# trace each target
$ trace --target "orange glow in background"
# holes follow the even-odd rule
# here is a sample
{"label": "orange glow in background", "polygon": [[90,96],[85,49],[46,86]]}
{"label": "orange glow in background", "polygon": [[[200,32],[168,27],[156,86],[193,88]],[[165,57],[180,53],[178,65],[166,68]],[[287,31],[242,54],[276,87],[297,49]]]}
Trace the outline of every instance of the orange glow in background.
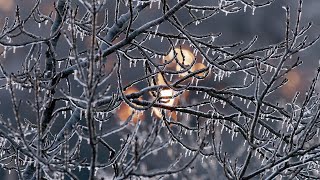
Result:
{"label": "orange glow in background", "polygon": [[[144,119],[144,114],[142,113],[138,113],[140,114],[134,113],[134,110],[128,105],[124,102],[122,102],[119,109],[118,108],[117,114],[120,120],[122,121],[126,121],[132,114],[133,113],[132,121],[135,123],[137,123],[139,119],[142,120]],[[127,95],[138,92],[140,91],[136,88],[134,87],[130,87],[123,93],[126,95]],[[139,99],[140,100],[142,100],[141,96]]]}
{"label": "orange glow in background", "polygon": [[[188,75],[188,73],[198,71],[207,67],[202,63],[195,63],[196,58],[191,51],[185,48],[179,48],[172,49],[162,60],[164,64],[170,62],[166,67],[172,70],[181,71],[185,68],[189,69],[188,71],[183,73],[179,73],[180,77]],[[178,97],[173,97],[174,93],[173,89],[161,89],[159,93],[160,99],[159,103],[168,106],[174,106],[180,101]],[[125,103],[122,103],[117,113],[120,120],[124,121],[135,111]],[[160,73],[158,73],[156,77],[156,85],[166,85],[165,80],[170,83],[168,79]],[[151,111],[152,109],[153,116],[160,118],[162,117],[162,112],[161,108],[152,107]],[[169,110],[166,110],[165,114],[166,118],[170,116],[173,120],[177,121],[177,113],[174,111],[170,112]],[[137,92],[139,90],[133,87],[129,87],[125,92],[125,94],[129,94]],[[144,115],[141,113],[140,117],[136,114],[133,115],[133,122],[137,122],[139,118],[144,120]],[[196,77],[204,78],[207,75],[208,71],[196,74]],[[188,98],[189,94],[188,92],[184,92],[182,96],[178,96],[184,99]]]}

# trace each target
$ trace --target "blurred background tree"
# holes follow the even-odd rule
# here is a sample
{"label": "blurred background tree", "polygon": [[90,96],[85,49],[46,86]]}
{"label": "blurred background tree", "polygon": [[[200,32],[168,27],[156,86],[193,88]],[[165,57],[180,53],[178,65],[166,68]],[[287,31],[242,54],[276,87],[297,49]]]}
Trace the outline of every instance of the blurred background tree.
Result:
{"label": "blurred background tree", "polygon": [[2,29],[0,36],[1,53],[0,66],[0,120],[1,167],[6,179],[193,179],[282,179],[319,179],[319,131],[320,111],[318,78],[319,74],[319,54],[317,48],[319,25],[312,23],[320,5],[319,1],[245,0],[174,0],[67,0],[47,1],[43,0],[21,1],[0,1]]}

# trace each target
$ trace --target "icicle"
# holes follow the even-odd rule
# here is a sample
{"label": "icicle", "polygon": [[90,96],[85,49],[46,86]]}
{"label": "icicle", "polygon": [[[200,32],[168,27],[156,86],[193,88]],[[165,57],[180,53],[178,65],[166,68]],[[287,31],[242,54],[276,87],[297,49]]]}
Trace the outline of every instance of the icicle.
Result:
{"label": "icicle", "polygon": [[160,40],[162,43],[164,38],[164,37],[162,36]]}
{"label": "icicle", "polygon": [[138,60],[134,60],[133,63],[134,67],[136,67],[137,61]]}
{"label": "icicle", "polygon": [[69,24],[67,30],[70,31],[72,30],[72,28],[71,24]]}
{"label": "icicle", "polygon": [[83,42],[84,39],[84,32],[83,30],[80,34],[80,37]]}
{"label": "icicle", "polygon": [[247,105],[247,108],[249,108],[251,101],[249,101]]}
{"label": "icicle", "polygon": [[219,81],[222,81],[225,74],[225,71],[221,71],[221,73]]}
{"label": "icicle", "polygon": [[254,5],[252,8],[252,15],[254,15],[256,7]]}
{"label": "icicle", "polygon": [[[210,50],[210,48],[208,48],[205,54],[206,54],[207,57]],[[204,61],[204,57],[202,60],[202,64]]]}
{"label": "icicle", "polygon": [[202,10],[202,14],[204,17],[205,13],[205,10]]}
{"label": "icicle", "polygon": [[3,57],[6,58],[6,54],[7,48],[8,47],[4,46]]}
{"label": "icicle", "polygon": [[212,99],[213,103],[216,103],[217,99],[213,97]]}
{"label": "icicle", "polygon": [[266,156],[265,155],[261,162],[261,165],[263,165],[265,160],[266,160]]}
{"label": "icicle", "polygon": [[231,74],[231,72],[226,72],[226,77],[228,77],[229,78]]}
{"label": "icicle", "polygon": [[266,73],[268,71],[269,67],[270,66],[266,64]]}
{"label": "icicle", "polygon": [[226,102],[223,102],[222,105],[223,108],[225,108],[226,104]]}
{"label": "icicle", "polygon": [[169,114],[168,121],[171,122],[172,110]]}
{"label": "icicle", "polygon": [[153,1],[150,1],[150,5],[149,7],[151,10],[152,6]]}
{"label": "icicle", "polygon": [[260,125],[258,130],[258,134],[260,134],[260,133],[262,126]]}
{"label": "icicle", "polygon": [[282,121],[282,125],[281,128],[285,127],[284,126],[285,121],[286,120]]}
{"label": "icicle", "polygon": [[206,93],[204,94],[206,94],[205,99],[209,99],[210,97],[210,95]]}
{"label": "icicle", "polygon": [[268,137],[269,133],[269,131],[266,131],[266,137]]}
{"label": "icicle", "polygon": [[16,47],[14,45],[13,47],[13,53],[17,52],[16,51]]}
{"label": "icicle", "polygon": [[179,39],[177,39],[175,43],[175,45],[176,47],[179,41]]}
{"label": "icicle", "polygon": [[249,73],[246,73],[243,83],[243,85],[245,85],[248,74]]}
{"label": "icicle", "polygon": [[162,8],[161,7],[161,0],[159,0],[158,3],[158,9]]}
{"label": "icicle", "polygon": [[232,134],[231,138],[233,142],[234,138],[235,133],[233,129]]}
{"label": "icicle", "polygon": [[247,6],[248,5],[244,5],[244,12],[246,12]]}
{"label": "icicle", "polygon": [[155,29],[155,32],[154,37],[156,37],[157,32],[158,34],[159,25],[157,25]]}
{"label": "icicle", "polygon": [[39,30],[41,27],[41,23],[38,23]]}
{"label": "icicle", "polygon": [[197,56],[198,50],[199,49],[194,49],[193,53],[196,57]]}
{"label": "icicle", "polygon": [[224,120],[222,126],[221,130],[221,134],[222,134],[225,127],[225,122]]}
{"label": "icicle", "polygon": [[95,168],[94,172],[94,176],[98,175],[97,174],[98,168]]}
{"label": "icicle", "polygon": [[285,142],[283,149],[283,152],[285,152],[287,145]]}
{"label": "icicle", "polygon": [[173,74],[171,74],[170,76],[170,80],[171,82],[173,78]]}
{"label": "icicle", "polygon": [[102,130],[102,121],[99,121],[99,130]]}
{"label": "icicle", "polygon": [[[214,56],[216,53],[216,51],[212,50],[214,51],[211,51],[212,56]],[[215,40],[215,37],[212,39]]]}

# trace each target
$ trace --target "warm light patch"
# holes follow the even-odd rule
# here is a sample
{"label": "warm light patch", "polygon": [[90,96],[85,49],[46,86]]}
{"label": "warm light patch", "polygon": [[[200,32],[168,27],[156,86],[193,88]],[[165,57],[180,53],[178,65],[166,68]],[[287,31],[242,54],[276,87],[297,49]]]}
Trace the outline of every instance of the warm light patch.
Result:
{"label": "warm light patch", "polygon": [[301,83],[301,76],[298,71],[290,71],[286,76],[286,77],[288,80],[288,82],[283,86],[282,86],[281,90],[282,94],[286,96],[287,97],[292,97],[299,88],[299,87]]}
{"label": "warm light patch", "polygon": [[166,85],[164,78],[162,75],[162,74],[159,73],[157,76],[157,85]]}
{"label": "warm light patch", "polygon": [[165,105],[167,105],[172,106],[174,102],[174,99],[172,98],[173,94],[173,90],[171,89],[164,89],[166,90],[161,90],[160,92],[161,102],[165,103]]}
{"label": "warm light patch", "polygon": [[[189,67],[188,66],[192,65],[195,59],[194,55],[193,54],[190,50],[182,48],[175,48],[175,49],[170,51],[168,55],[163,57],[163,59],[164,63],[169,62],[171,63],[166,66],[170,68],[175,67],[176,71],[180,71],[184,69]],[[188,72],[183,72],[185,73],[181,73],[180,76],[184,76],[188,74]],[[174,58],[175,56],[175,60]]]}
{"label": "warm light patch", "polygon": [[175,51],[177,55],[176,57],[180,64],[187,65],[191,65],[193,62],[195,58],[192,52],[186,49],[179,48],[175,48]]}
{"label": "warm light patch", "polygon": [[[124,102],[122,103],[121,103],[120,107],[117,112],[117,114],[119,118],[121,121],[125,121],[131,116],[134,111],[131,107]],[[138,113],[140,114],[135,113],[132,118],[132,121],[135,123],[137,123],[139,119],[142,120],[144,119],[144,114],[142,113]],[[134,87],[130,87],[123,93],[126,95],[134,93],[139,91],[138,89]],[[140,100],[142,100],[141,96],[139,99]]]}
{"label": "warm light patch", "polygon": [[[176,48],[175,50],[177,54],[177,59],[179,63],[177,63],[176,70],[179,71],[186,69],[188,69],[188,66],[191,66],[193,62],[195,59],[194,55],[188,50],[184,49]],[[183,72],[185,73],[180,73],[180,76],[185,76],[189,73],[187,72]]]}
{"label": "warm light patch", "polygon": [[159,108],[152,108],[152,112],[156,117],[161,118],[162,116],[161,109]]}
{"label": "warm light patch", "polygon": [[170,50],[169,54],[163,57],[163,61],[164,63],[171,62],[166,66],[169,67],[173,67],[174,65],[173,61],[174,63],[173,57],[174,59],[174,51],[172,50]]}
{"label": "warm light patch", "polygon": [[[177,115],[176,111],[171,112],[167,111],[165,114],[167,118],[171,119],[172,120],[177,121]],[[159,118],[163,117],[162,116],[162,113],[160,108],[152,108],[153,114]]]}
{"label": "warm light patch", "polygon": [[[163,104],[169,106],[173,106],[175,101],[175,99],[173,97],[174,93],[172,89],[165,89],[160,91],[160,97],[163,98],[159,101]],[[160,108],[153,108],[152,110],[155,115],[160,118],[162,117],[161,110]],[[174,119],[176,120],[176,113],[173,118]],[[168,115],[168,113],[165,114]],[[171,112],[174,113],[176,112]]]}
{"label": "warm light patch", "polygon": [[126,95],[138,92],[140,91],[136,88],[132,86],[128,88],[127,88],[124,93]]}
{"label": "warm light patch", "polygon": [[0,10],[5,11],[9,11],[13,9],[14,5],[14,0],[0,0]]}
{"label": "warm light patch", "polygon": [[[204,69],[207,67],[203,64],[201,63],[198,63],[194,64],[194,65],[191,70],[193,72]],[[200,73],[197,74],[195,75],[201,78],[203,78],[207,75],[208,71],[207,71]]]}

